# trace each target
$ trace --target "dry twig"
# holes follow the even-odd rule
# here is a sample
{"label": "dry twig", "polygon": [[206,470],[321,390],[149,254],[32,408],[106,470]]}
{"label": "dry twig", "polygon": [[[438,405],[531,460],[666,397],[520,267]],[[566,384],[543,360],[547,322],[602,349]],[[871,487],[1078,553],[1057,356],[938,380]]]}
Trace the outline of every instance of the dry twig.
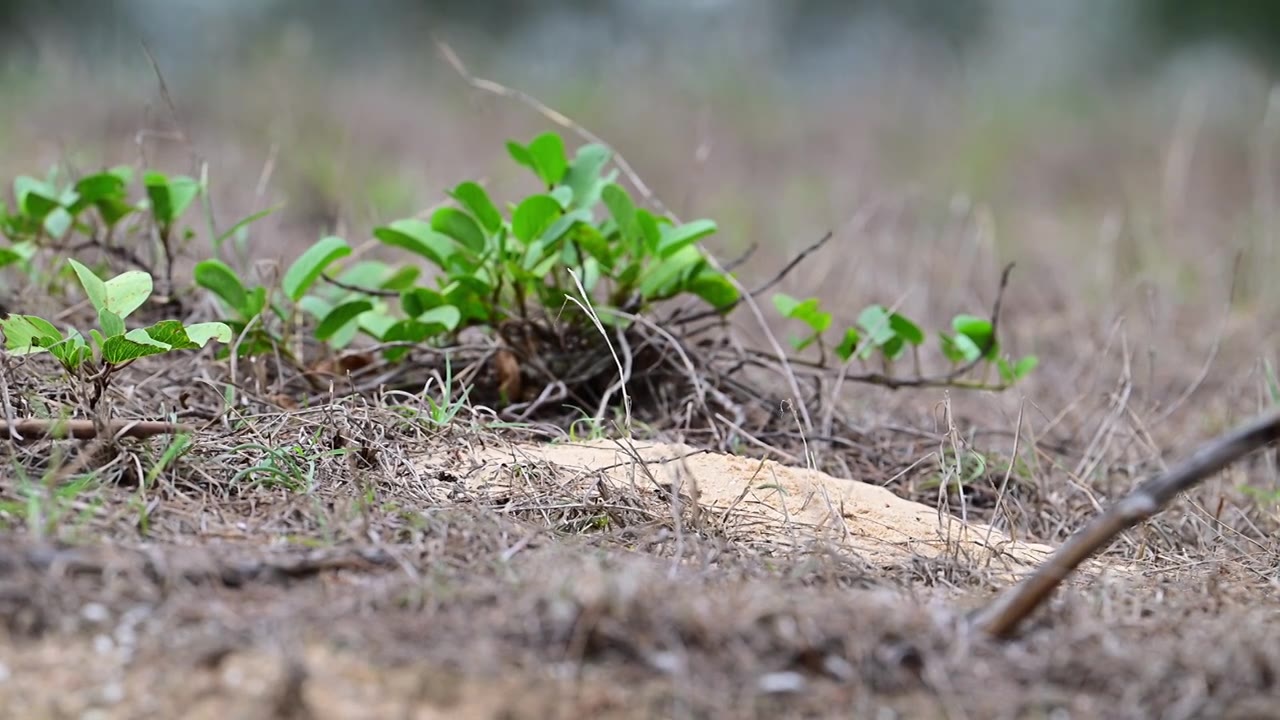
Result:
{"label": "dry twig", "polygon": [[[31,442],[43,439],[91,439],[99,437],[99,431],[94,422],[86,419],[72,420],[30,418],[13,421],[0,420],[0,435],[8,435],[18,442]],[[160,421],[116,420],[107,424],[106,429],[110,436],[142,439],[159,435],[195,432],[197,428],[193,425]]]}
{"label": "dry twig", "polygon": [[1066,577],[1090,557],[1111,544],[1120,533],[1155,515],[1178,495],[1251,453],[1280,439],[1280,411],[1275,411],[1204,445],[1189,458],[1169,471],[1145,482],[1077,533],[1042,564],[1036,572],[976,615],[975,625],[995,638],[1006,638],[1013,634],[1021,622],[1037,609]]}

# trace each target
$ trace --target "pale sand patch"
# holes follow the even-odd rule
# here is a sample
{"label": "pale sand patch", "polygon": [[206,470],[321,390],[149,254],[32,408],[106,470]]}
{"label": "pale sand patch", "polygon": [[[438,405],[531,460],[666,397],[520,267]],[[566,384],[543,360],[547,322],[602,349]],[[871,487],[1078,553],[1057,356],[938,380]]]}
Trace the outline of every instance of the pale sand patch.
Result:
{"label": "pale sand patch", "polygon": [[[998,574],[1020,575],[1053,551],[1049,546],[1018,541],[983,524],[965,525],[958,519],[928,506],[901,498],[885,488],[853,480],[839,479],[815,470],[790,467],[778,463],[700,451],[682,444],[626,443],[603,440],[591,442],[519,445],[483,450],[477,460],[487,461],[485,468],[466,478],[470,490],[481,493],[505,493],[518,475],[503,471],[501,464],[541,461],[577,471],[579,477],[585,472],[603,471],[618,484],[652,489],[655,480],[661,484],[675,484],[682,494],[697,498],[701,507],[708,512],[750,515],[751,522],[742,524],[761,539],[784,544],[820,537],[842,544],[873,564],[900,563],[914,556],[933,558],[948,553]],[[634,456],[644,459],[643,468]]]}

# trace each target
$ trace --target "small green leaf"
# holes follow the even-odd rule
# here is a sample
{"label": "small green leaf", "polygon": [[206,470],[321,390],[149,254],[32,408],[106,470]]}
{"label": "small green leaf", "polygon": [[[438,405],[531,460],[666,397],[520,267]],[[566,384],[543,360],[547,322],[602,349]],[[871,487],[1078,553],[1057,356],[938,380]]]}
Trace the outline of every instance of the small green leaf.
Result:
{"label": "small green leaf", "polygon": [[[396,342],[421,343],[450,330],[442,323],[429,320],[407,319],[392,324],[382,335],[383,342]],[[384,356],[391,361],[397,361],[410,351],[410,347],[391,347],[384,351]]]}
{"label": "small green leaf", "polygon": [[226,344],[231,342],[234,336],[231,329],[227,324],[220,322],[203,322],[185,326],[184,330],[189,340],[198,346],[204,348],[211,340]]}
{"label": "small green leaf", "polygon": [[970,315],[961,314],[953,317],[952,326],[956,333],[968,337],[980,349],[991,345],[991,349],[995,349],[996,343],[993,342],[993,329],[991,323],[988,319]]}
{"label": "small green leaf", "polygon": [[668,257],[684,248],[693,244],[699,240],[716,232],[718,226],[712,221],[703,219],[683,224],[677,227],[665,227],[661,228],[658,250],[659,257]]}
{"label": "small green leaf", "polygon": [[788,294],[779,292],[772,295],[772,301],[776,309],[780,315],[787,318],[791,318],[794,310],[800,305],[801,301]]}
{"label": "small green leaf", "polygon": [[901,356],[906,346],[903,338],[895,336],[881,346],[881,351],[888,359],[893,360]]}
{"label": "small green leaf", "polygon": [[839,345],[836,346],[835,351],[842,361],[847,362],[852,358],[857,349],[861,339],[860,334],[856,328],[848,328],[845,333]]}
{"label": "small green leaf", "polygon": [[437,325],[451,332],[457,328],[461,321],[461,314],[458,308],[451,305],[443,305],[427,311],[419,315],[416,320],[427,325]]}
{"label": "small green leaf", "polygon": [[72,331],[66,338],[59,342],[52,344],[47,350],[66,368],[73,371],[83,365],[90,358],[90,351],[84,339],[79,333]]}
{"label": "small green leaf", "polygon": [[[392,271],[386,263],[374,260],[364,260],[347,266],[335,277],[339,282],[361,289],[374,290],[379,289],[384,281]],[[339,288],[335,290],[348,293],[353,292]]]}
{"label": "small green leaf", "polygon": [[300,300],[329,265],[338,259],[351,254],[351,248],[344,239],[334,236],[328,236],[319,241],[306,250],[287,270],[281,282],[287,296],[294,302]]}
{"label": "small green leaf", "polygon": [[611,158],[609,150],[600,144],[587,144],[579,148],[563,179],[563,184],[572,191],[572,208],[589,208],[595,205],[601,198],[602,189],[606,182],[600,175],[601,171]]}
{"label": "small green leaf", "polygon": [[868,337],[872,346],[883,347],[897,336],[893,328],[890,315],[884,307],[879,305],[872,305],[863,309],[858,316],[857,324]]}
{"label": "small green leaf", "polygon": [[645,209],[640,208],[635,211],[635,217],[637,224],[641,231],[641,238],[643,242],[643,250],[649,253],[656,253],[657,247],[661,237],[661,232],[658,220],[652,213]]}
{"label": "small green leaf", "polygon": [[585,291],[589,294],[594,292],[602,276],[601,265],[595,258],[587,257],[581,263],[583,271],[582,276],[582,283]]}
{"label": "small green leaf", "polygon": [[312,294],[304,296],[297,304],[297,307],[307,313],[318,321],[328,315],[334,307],[333,303],[317,295]]}
{"label": "small green leaf", "polygon": [[514,141],[507,141],[506,146],[508,153],[515,162],[537,173],[538,169],[532,156],[528,148],[521,144]]}
{"label": "small green leaf", "polygon": [[409,265],[405,265],[398,268],[387,277],[380,283],[379,288],[387,291],[398,292],[413,286],[414,283],[421,274],[420,267]]}
{"label": "small green leaf", "polygon": [[802,301],[783,293],[776,293],[773,297],[774,307],[785,317],[802,322],[809,326],[815,336],[826,331],[830,326],[832,319],[832,315],[821,310],[819,300],[815,298],[809,298]]}
{"label": "small green leaf", "polygon": [[29,261],[35,254],[37,250],[35,243],[28,241],[22,241],[13,243],[7,247],[0,248],[0,267],[16,263]]}
{"label": "small green leaf", "polygon": [[451,298],[458,292],[487,297],[493,289],[482,269],[478,269],[475,273],[468,275],[455,274],[452,278],[452,282],[444,287],[441,292],[447,297]]}
{"label": "small green leaf", "polygon": [[107,293],[105,283],[91,270],[73,258],[68,258],[67,262],[74,270],[92,306],[98,311],[106,307],[107,301]]}
{"label": "small green leaf", "polygon": [[146,302],[153,290],[153,282],[151,276],[146,272],[134,270],[126,272],[108,280],[104,284],[106,297],[105,304],[106,308],[118,315],[122,319],[126,318]]}
{"label": "small green leaf", "polygon": [[558,217],[528,247],[522,267],[526,270],[530,270],[549,254],[556,253],[561,241],[576,225],[591,221],[591,212],[585,209],[573,211]]}
{"label": "small green leaf", "polygon": [[603,268],[612,269],[615,261],[614,251],[615,246],[595,227],[585,222],[577,225],[572,238],[582,250],[600,263]]}
{"label": "small green leaf", "polygon": [[551,190],[548,194],[557,201],[562,210],[568,210],[572,204],[573,196],[571,188],[561,185]]}
{"label": "small green leaf", "polygon": [[195,282],[200,286],[212,292],[230,308],[240,314],[242,319],[248,320],[251,316],[246,313],[248,306],[248,292],[236,274],[228,265],[217,259],[209,259],[197,263],[193,272]]}
{"label": "small green leaf", "polygon": [[1013,380],[1020,380],[1028,376],[1038,366],[1039,362],[1038,357],[1031,355],[1020,358],[1013,366]]}
{"label": "small green leaf", "polygon": [[496,233],[503,223],[503,219],[499,211],[483,187],[476,183],[468,181],[460,184],[453,190],[452,196],[474,216],[488,233]]}
{"label": "small green leaf", "polygon": [[602,188],[601,197],[613,218],[623,239],[635,248],[639,246],[644,236],[637,221],[636,209],[630,197],[624,189],[615,183],[609,183]]}
{"label": "small green leaf", "polygon": [[952,363],[974,362],[982,357],[982,350],[969,336],[958,334],[953,336],[942,333],[940,337],[943,355]]}
{"label": "small green leaf", "polygon": [[549,188],[560,183],[569,167],[562,137],[553,132],[548,132],[538,136],[526,147],[538,175]]}
{"label": "small green leaf", "polygon": [[429,288],[421,287],[415,287],[401,293],[401,307],[408,318],[415,318],[429,310],[448,303],[443,294]]}
{"label": "small green leaf", "polygon": [[246,300],[243,319],[246,321],[260,314],[267,307],[267,288],[258,286],[249,291]]}
{"label": "small green leaf", "polygon": [[51,323],[37,316],[11,314],[0,322],[0,330],[4,333],[6,350],[15,355],[29,354],[47,349],[64,339],[61,333]]}
{"label": "small green leaf", "polygon": [[120,199],[103,198],[95,203],[96,207],[106,223],[110,226],[114,226],[125,217],[137,211],[139,207],[129,204],[126,200]]}
{"label": "small green leaf", "polygon": [[125,334],[106,338],[101,344],[102,361],[114,365],[120,365],[143,357],[165,353],[171,350],[169,346],[153,339],[143,329],[137,329]]}
{"label": "small green leaf", "polygon": [[328,340],[348,326],[356,322],[360,315],[373,309],[373,305],[368,299],[358,299],[343,303],[333,308],[320,322],[313,333],[318,340]]}
{"label": "small green leaf", "polygon": [[682,276],[696,269],[704,260],[700,252],[695,248],[686,246],[683,250],[657,263],[646,270],[640,278],[640,292],[645,299],[652,300],[666,298],[679,291],[676,286]]}
{"label": "small green leaf", "polygon": [[431,225],[432,229],[454,240],[464,247],[477,254],[483,252],[486,246],[485,234],[476,220],[465,212],[456,208],[445,207],[437,210],[432,214]]}
{"label": "small green leaf", "polygon": [[897,313],[893,313],[889,319],[890,327],[899,338],[913,345],[921,345],[925,340],[925,334],[922,329],[913,322],[905,317]]}
{"label": "small green leaf", "polygon": [[111,337],[125,334],[125,325],[121,317],[107,308],[99,309],[99,324],[105,337]]}
{"label": "small green leaf", "polygon": [[387,226],[376,228],[373,233],[376,238],[385,244],[406,250],[426,259],[442,269],[446,269],[449,260],[457,251],[457,245],[449,238],[433,230],[430,224],[421,220],[411,218],[392,222]]}
{"label": "small green leaf", "polygon": [[1003,383],[1007,385],[1016,381],[1013,366],[1006,357],[999,357],[996,362],[997,371]]}
{"label": "small green leaf", "polygon": [[69,211],[61,207],[55,207],[44,219],[43,224],[46,234],[50,237],[56,239],[63,239],[73,224],[75,220]]}
{"label": "small green leaf", "polygon": [[383,341],[387,332],[398,320],[387,311],[376,309],[372,312],[366,313],[358,319],[359,328],[369,335]]}
{"label": "small green leaf", "polygon": [[689,290],[714,308],[723,311],[736,304],[740,298],[740,294],[736,286],[726,277],[716,272],[704,272],[691,283]]}
{"label": "small green leaf", "polygon": [[964,352],[956,345],[954,337],[944,332],[939,332],[939,338],[941,351],[944,357],[950,362],[954,364],[958,364],[964,361]]}
{"label": "small green leaf", "polygon": [[28,176],[18,176],[14,182],[14,194],[20,211],[29,218],[40,223],[51,212],[60,206],[57,195],[56,189],[47,183]]}
{"label": "small green leaf", "polygon": [[[138,332],[142,332],[152,341],[159,343],[171,350],[186,349],[196,349],[202,346],[192,342],[185,328],[179,320],[164,320],[140,331],[131,331],[131,337],[138,338]],[[228,326],[227,331],[229,336],[230,330]]]}
{"label": "small green leaf", "polygon": [[75,190],[78,197],[74,207],[78,210],[106,199],[123,200],[127,195],[126,181],[117,174],[110,172],[101,172],[81,178],[75,185]]}
{"label": "small green leaf", "polygon": [[518,239],[527,244],[531,242],[552,225],[562,213],[562,209],[559,203],[553,198],[547,195],[534,195],[527,198],[518,205],[512,216],[512,232]]}
{"label": "small green leaf", "polygon": [[144,174],[144,183],[154,216],[164,226],[172,225],[179,219],[198,196],[201,189],[199,182],[192,178],[185,176],[166,177],[163,173],[151,171]]}

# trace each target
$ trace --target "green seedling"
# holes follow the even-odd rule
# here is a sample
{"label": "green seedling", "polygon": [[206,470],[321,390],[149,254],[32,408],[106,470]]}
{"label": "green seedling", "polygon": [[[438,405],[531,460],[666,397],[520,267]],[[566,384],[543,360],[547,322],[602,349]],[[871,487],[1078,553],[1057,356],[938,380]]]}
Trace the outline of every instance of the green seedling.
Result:
{"label": "green seedling", "polygon": [[[880,305],[869,305],[858,314],[855,325],[844,330],[832,350],[841,362],[866,361],[879,356],[887,369],[910,349],[916,359],[917,377],[895,378],[884,373],[854,377],[893,386],[954,384],[958,386],[998,389],[1009,386],[1026,377],[1039,364],[1036,356],[1025,356],[1015,361],[1002,355],[991,320],[964,314],[954,316],[951,331],[938,333],[942,356],[952,367],[952,373],[936,378],[919,375],[919,349],[925,344],[926,334],[917,323],[898,312],[892,312]],[[817,343],[825,355],[824,335],[832,326],[833,316],[822,309],[818,298],[799,300],[784,293],[775,293],[772,299],[775,309],[784,317],[805,327],[805,334],[792,340],[793,346],[800,351]],[[974,385],[961,380],[957,373],[983,364],[995,367],[1000,379],[1000,385]]]}
{"label": "green seedling", "polygon": [[0,324],[5,337],[5,347],[11,354],[18,355],[49,352],[74,376],[90,378],[98,389],[90,404],[96,405],[113,372],[143,357],[176,351],[202,348],[211,341],[230,342],[231,329],[221,321],[185,325],[177,320],[164,320],[147,327],[127,330],[125,320],[147,301],[153,291],[152,277],[143,271],[130,271],[104,281],[86,266],[71,258],[68,263],[73,269],[98,317],[98,327],[90,330],[88,339],[76,329],[61,331],[45,319],[32,315],[9,314]]}

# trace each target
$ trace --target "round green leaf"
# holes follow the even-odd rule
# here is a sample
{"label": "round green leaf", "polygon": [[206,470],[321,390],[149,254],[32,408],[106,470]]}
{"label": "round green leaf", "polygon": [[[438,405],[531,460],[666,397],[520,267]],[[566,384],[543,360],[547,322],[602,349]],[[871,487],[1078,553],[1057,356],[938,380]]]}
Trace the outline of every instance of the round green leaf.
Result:
{"label": "round green leaf", "polygon": [[609,150],[601,144],[587,144],[579,148],[563,179],[563,183],[572,191],[572,208],[590,208],[600,200],[602,189],[607,181],[601,177],[601,171],[611,158]]}
{"label": "round green leaf", "polygon": [[841,342],[835,349],[835,351],[842,361],[848,362],[857,349],[861,339],[860,333],[854,328],[847,328]]}
{"label": "round green leaf", "polygon": [[153,171],[144,174],[144,183],[153,214],[161,224],[170,225],[180,218],[199,194],[201,188],[199,182],[190,177],[180,176],[169,178],[162,173]]}
{"label": "round green leaf", "polygon": [[536,137],[526,148],[540,178],[550,187],[559,184],[564,177],[568,167],[568,163],[562,137],[553,132],[547,132]]}
{"label": "round green leaf", "polygon": [[452,195],[460,203],[476,218],[487,232],[495,234],[502,225],[503,219],[499,211],[483,187],[476,183],[468,181],[460,184],[453,190]]}
{"label": "round green leaf", "polygon": [[417,317],[417,321],[427,325],[438,325],[451,332],[457,328],[461,320],[461,314],[458,308],[451,305],[443,305],[424,312]]}
{"label": "round green leaf", "polygon": [[986,358],[994,359],[998,356],[999,347],[994,337],[992,324],[988,319],[970,315],[961,314],[953,317],[952,326],[957,334],[957,341],[961,337],[967,337],[979,351],[980,356],[985,349]]}
{"label": "round green leaf", "polygon": [[527,244],[531,242],[552,225],[562,212],[561,204],[548,195],[534,195],[527,198],[519,204],[512,216],[512,232],[518,239]]}
{"label": "round green leaf", "polygon": [[153,282],[151,277],[148,273],[134,270],[125,272],[105,282],[106,299],[105,306],[121,318],[126,318],[145,302],[151,295],[153,288]]}
{"label": "round green leaf", "polygon": [[914,345],[919,345],[923,343],[925,339],[925,334],[922,329],[909,319],[897,313],[893,313],[889,319],[890,327],[899,338]]}
{"label": "round green leaf", "polygon": [[486,245],[485,234],[476,220],[465,212],[456,208],[445,207],[437,210],[432,215],[431,226],[433,230],[451,238],[474,253],[482,253]]}

